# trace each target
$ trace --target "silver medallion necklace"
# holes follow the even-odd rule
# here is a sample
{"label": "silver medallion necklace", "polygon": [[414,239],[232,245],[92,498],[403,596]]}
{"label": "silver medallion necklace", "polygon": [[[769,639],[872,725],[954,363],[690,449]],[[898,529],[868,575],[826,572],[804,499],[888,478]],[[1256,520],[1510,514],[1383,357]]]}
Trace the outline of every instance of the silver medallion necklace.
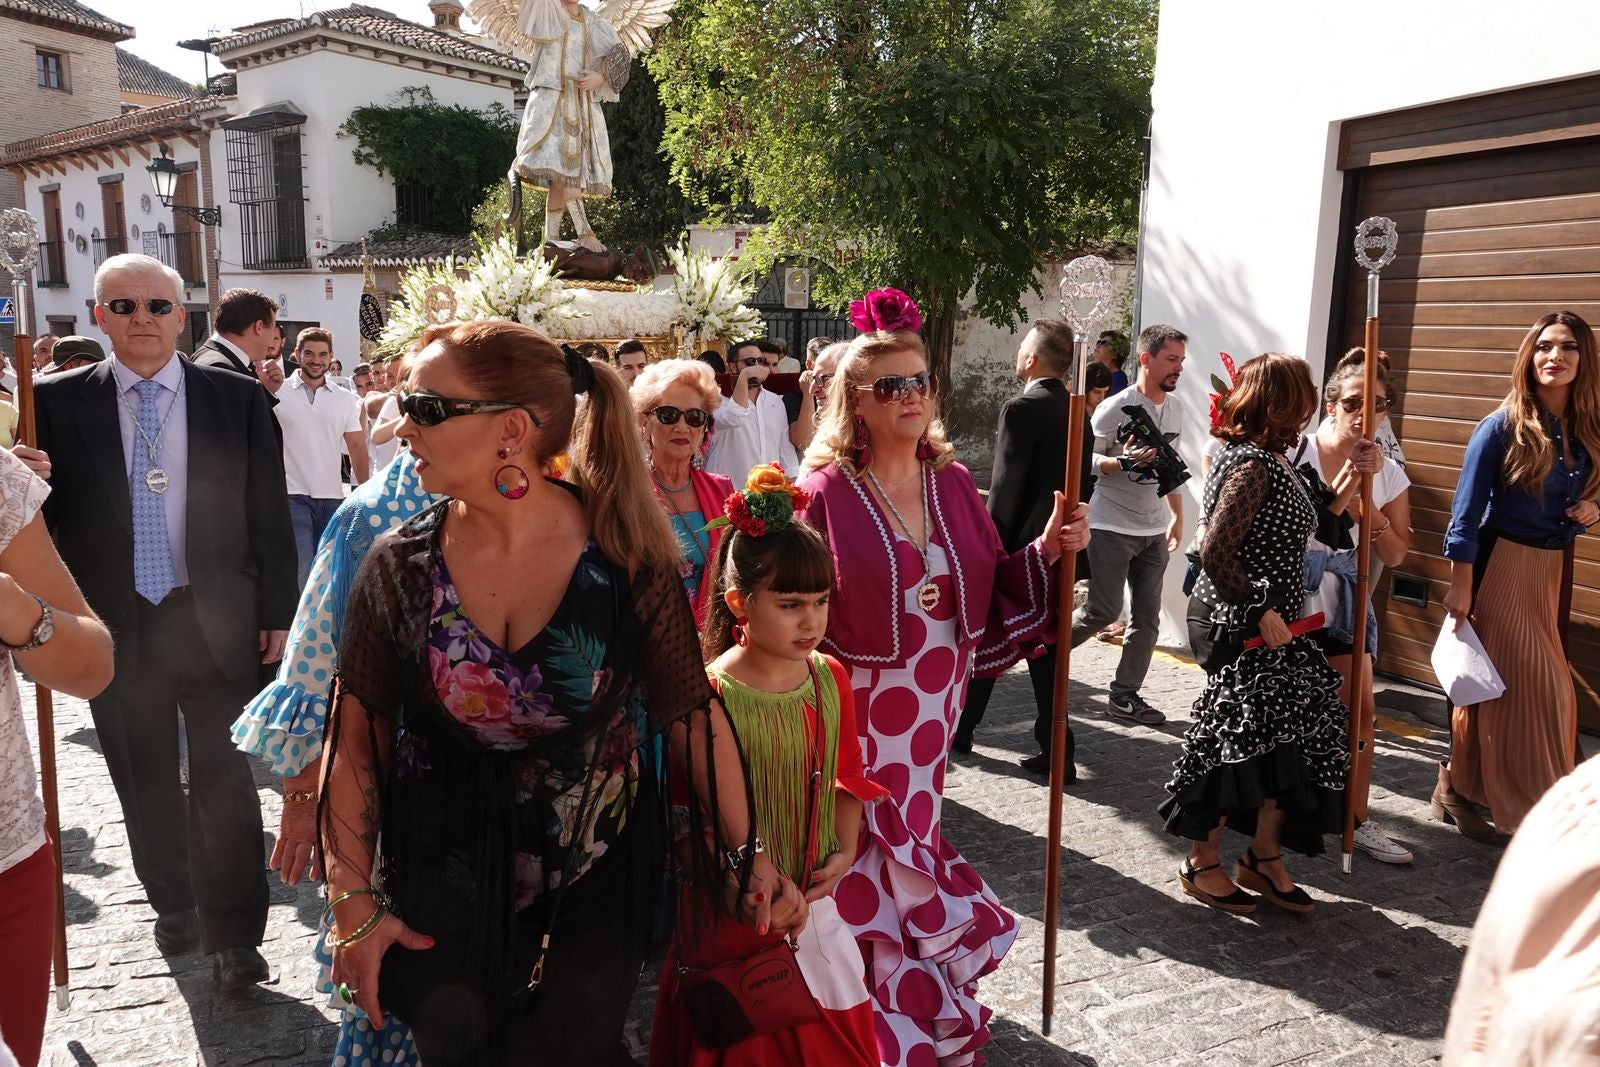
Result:
{"label": "silver medallion necklace", "polygon": [[926,477],[922,477],[920,482],[924,535],[924,542],[919,544],[889,495],[869,468],[867,476],[886,504],[900,529],[918,552],[924,565],[925,581],[918,591],[916,599],[924,611],[932,611],[941,601],[941,593],[934,581],[931,569],[931,527],[928,502]]}
{"label": "silver medallion necklace", "polygon": [[163,418],[153,439],[146,433],[127,397],[127,391],[119,391],[119,395],[134,427],[145,446],[149,466],[144,476],[144,482],[149,490],[158,495],[163,494],[168,490],[170,483],[169,477],[159,463],[160,445],[166,426],[185,394],[186,377],[180,377],[180,381],[174,400]]}

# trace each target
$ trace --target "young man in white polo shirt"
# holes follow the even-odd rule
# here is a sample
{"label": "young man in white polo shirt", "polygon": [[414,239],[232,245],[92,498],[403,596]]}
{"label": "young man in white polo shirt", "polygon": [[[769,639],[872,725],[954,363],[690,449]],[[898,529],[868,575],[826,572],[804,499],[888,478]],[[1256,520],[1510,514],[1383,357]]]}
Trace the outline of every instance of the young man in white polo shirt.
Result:
{"label": "young man in white polo shirt", "polygon": [[332,385],[327,376],[332,360],[332,334],[327,330],[313,326],[299,332],[294,355],[300,367],[287,378],[277,394],[278,404],[274,411],[282,428],[286,484],[298,559],[298,581],[303,590],[321,534],[344,497],[340,458],[348,451],[358,484],[368,477],[367,453],[361,420],[360,399],[355,393]]}

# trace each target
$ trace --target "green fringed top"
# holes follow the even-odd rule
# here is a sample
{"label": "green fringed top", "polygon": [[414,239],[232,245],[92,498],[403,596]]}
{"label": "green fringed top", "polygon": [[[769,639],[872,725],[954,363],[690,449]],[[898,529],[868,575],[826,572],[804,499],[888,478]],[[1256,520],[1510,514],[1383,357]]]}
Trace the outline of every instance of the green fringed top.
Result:
{"label": "green fringed top", "polygon": [[[807,709],[814,699],[812,678],[786,693],[771,693],[749,687],[713,665],[706,669],[718,691],[743,748],[756,810],[758,831],[766,843],[767,854],[781,873],[797,882],[804,876],[807,807],[810,794],[810,778],[816,757]],[[816,860],[818,866],[839,847],[835,825],[835,787],[839,737],[839,695],[836,680],[826,660],[814,651],[810,660],[822,706],[820,713],[824,726]]]}

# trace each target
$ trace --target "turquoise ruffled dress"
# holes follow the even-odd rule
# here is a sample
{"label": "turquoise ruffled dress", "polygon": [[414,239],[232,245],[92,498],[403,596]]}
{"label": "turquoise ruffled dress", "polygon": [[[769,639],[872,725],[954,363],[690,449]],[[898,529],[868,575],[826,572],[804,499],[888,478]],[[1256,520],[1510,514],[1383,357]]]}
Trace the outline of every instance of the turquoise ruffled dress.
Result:
{"label": "turquoise ruffled dress", "polygon": [[[356,572],[377,537],[423,511],[439,499],[423,490],[410,450],[400,449],[384,470],[374,475],[339,506],[324,533],[295,617],[277,678],[246,707],[231,729],[236,747],[265,761],[274,774],[284,778],[301,773],[321,755],[345,607]],[[341,1030],[332,1061],[335,1067],[390,1067],[419,1064],[409,1028],[391,1016],[383,1028],[375,1028],[363,1012],[336,999],[331,978],[331,955],[327,945],[328,927],[324,920],[314,951],[319,967],[318,988],[341,1013]]]}

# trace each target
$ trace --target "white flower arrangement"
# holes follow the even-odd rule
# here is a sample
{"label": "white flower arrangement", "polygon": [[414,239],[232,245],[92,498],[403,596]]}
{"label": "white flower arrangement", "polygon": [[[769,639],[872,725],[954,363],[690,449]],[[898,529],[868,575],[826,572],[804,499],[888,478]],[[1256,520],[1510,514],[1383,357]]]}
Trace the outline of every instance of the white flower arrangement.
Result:
{"label": "white flower arrangement", "polygon": [[414,267],[399,277],[399,299],[389,303],[377,347],[378,352],[397,356],[408,351],[427,327],[455,316],[437,317],[444,309],[430,310],[430,303],[437,303],[434,294],[441,288],[453,293],[460,282],[453,254],[441,263]]}
{"label": "white flower arrangement", "polygon": [[687,341],[703,341],[721,337],[736,342],[761,335],[765,328],[760,315],[744,303],[752,294],[735,262],[727,259],[714,260],[707,254],[695,251],[684,244],[665,252],[675,274],[672,293],[677,305],[677,321],[683,326]]}
{"label": "white flower arrangement", "polygon": [[573,293],[567,290],[550,261],[538,254],[519,258],[509,236],[503,236],[492,243],[477,239],[477,252],[467,264],[468,277],[457,289],[463,319],[507,319],[552,333],[558,332],[557,323],[584,314],[573,306]]}
{"label": "white flower arrangement", "polygon": [[551,336],[564,339],[615,338],[662,336],[670,334],[679,309],[671,293],[646,291],[634,292],[600,291],[574,288],[567,291],[572,298],[571,306],[581,312],[581,317],[565,318],[548,326]]}

